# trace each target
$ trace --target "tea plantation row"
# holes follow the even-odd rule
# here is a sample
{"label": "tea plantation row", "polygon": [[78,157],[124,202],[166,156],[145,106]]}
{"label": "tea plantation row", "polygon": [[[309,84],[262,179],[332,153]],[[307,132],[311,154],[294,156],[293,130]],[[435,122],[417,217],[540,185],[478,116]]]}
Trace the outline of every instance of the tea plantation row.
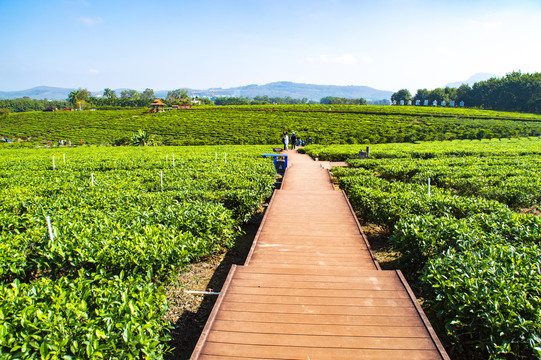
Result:
{"label": "tea plantation row", "polygon": [[[85,147],[74,149],[14,149],[0,152],[0,301],[0,358],[5,359],[32,358],[61,359],[74,358],[162,358],[166,351],[170,325],[163,319],[168,306],[161,284],[176,274],[187,264],[231,245],[240,232],[240,225],[251,216],[272,193],[275,174],[272,162],[259,156],[269,147],[223,147],[173,148],[123,148]],[[52,225],[52,236],[48,235],[47,215]]]}
{"label": "tea plantation row", "polygon": [[541,136],[541,116],[536,115],[465,109],[376,106],[337,106],[327,107],[307,105],[290,106],[205,107],[154,114],[142,110],[52,112],[34,112],[11,114],[0,119],[0,135],[11,140],[21,139],[28,143],[41,145],[54,144],[59,140],[71,140],[73,144],[125,144],[132,135],[141,129],[156,136],[159,143],[175,145],[272,144],[280,143],[284,130],[296,131],[301,138],[311,137],[316,144],[365,144],[463,139],[504,138],[523,136]]}
{"label": "tea plantation row", "polygon": [[[418,282],[426,311],[449,352],[456,358],[501,359],[541,358],[541,219],[538,215],[541,204],[541,140],[537,138],[511,141],[466,141],[438,142],[409,145],[376,145],[371,148],[371,160],[348,159],[351,168],[335,168],[332,173],[339,178],[341,187],[347,191],[352,204],[362,221],[387,227],[392,234],[389,243],[400,255],[397,265]],[[305,150],[323,159],[330,158],[334,160],[351,158],[359,148],[336,147],[312,147]],[[431,181],[430,195],[428,189],[428,177]]]}

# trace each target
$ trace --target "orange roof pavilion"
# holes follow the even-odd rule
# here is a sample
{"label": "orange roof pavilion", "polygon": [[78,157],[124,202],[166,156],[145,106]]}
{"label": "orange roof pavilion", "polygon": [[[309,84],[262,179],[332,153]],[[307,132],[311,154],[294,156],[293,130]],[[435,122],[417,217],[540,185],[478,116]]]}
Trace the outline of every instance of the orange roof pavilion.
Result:
{"label": "orange roof pavilion", "polygon": [[166,104],[161,101],[161,99],[155,99],[151,105],[151,112],[164,112]]}

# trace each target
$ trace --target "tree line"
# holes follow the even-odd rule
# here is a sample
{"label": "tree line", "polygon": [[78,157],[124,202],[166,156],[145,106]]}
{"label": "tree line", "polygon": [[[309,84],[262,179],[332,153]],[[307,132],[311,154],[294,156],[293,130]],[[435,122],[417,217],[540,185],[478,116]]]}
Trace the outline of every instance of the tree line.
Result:
{"label": "tree line", "polygon": [[492,78],[488,80],[475,83],[471,88],[468,84],[463,84],[457,88],[437,88],[432,90],[422,89],[418,89],[414,96],[406,89],[402,89],[396,92],[392,95],[391,100],[398,103],[402,100],[406,103],[409,101],[416,102],[418,99],[422,104],[426,99],[430,105],[433,101],[437,101],[439,105],[444,101],[448,104],[452,101],[458,103],[463,101],[466,107],[473,107],[493,110],[517,112],[522,112],[541,113],[541,73],[524,74],[519,71],[510,73],[501,78]]}

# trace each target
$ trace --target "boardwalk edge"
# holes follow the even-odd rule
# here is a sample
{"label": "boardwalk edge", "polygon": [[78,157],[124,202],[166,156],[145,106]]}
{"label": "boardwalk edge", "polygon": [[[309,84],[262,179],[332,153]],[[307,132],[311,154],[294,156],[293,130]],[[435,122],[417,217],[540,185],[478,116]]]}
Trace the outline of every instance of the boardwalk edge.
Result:
{"label": "boardwalk edge", "polygon": [[434,330],[427,317],[423,310],[404,276],[400,270],[395,270],[399,278],[407,292],[411,300],[414,305],[416,310],[423,322],[431,338],[439,353],[444,360],[451,360]]}
{"label": "boardwalk edge", "polygon": [[276,193],[281,190],[274,190],[264,215],[257,232],[252,243],[250,250],[245,261],[244,266],[248,266],[250,262],[258,242],[260,235],[265,224],[269,213],[273,203]]}
{"label": "boardwalk edge", "polygon": [[357,216],[351,204],[345,191],[344,190],[340,190],[345,199],[349,209],[355,221],[357,227],[367,248],[377,270],[382,270],[372,251],[371,247],[358,220]]}
{"label": "boardwalk edge", "polygon": [[224,298],[225,297],[238,266],[233,264],[224,283],[217,300],[213,307],[212,311],[201,334],[199,339],[193,352],[190,358],[192,360],[198,359],[205,344],[208,336],[211,330]]}

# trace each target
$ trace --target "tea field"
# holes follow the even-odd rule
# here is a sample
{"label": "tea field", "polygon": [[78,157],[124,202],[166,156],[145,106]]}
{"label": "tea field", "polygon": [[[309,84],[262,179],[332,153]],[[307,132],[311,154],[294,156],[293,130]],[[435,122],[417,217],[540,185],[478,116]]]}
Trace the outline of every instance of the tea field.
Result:
{"label": "tea field", "polygon": [[419,287],[425,310],[448,351],[454,358],[493,359],[506,359],[541,358],[541,217],[541,139],[535,138],[509,140],[430,142],[415,144],[383,144],[370,146],[370,159],[355,159],[360,146],[312,146],[304,150],[319,159],[346,160],[350,167],[332,169],[362,222],[382,225],[392,234],[389,240],[391,247],[400,254],[398,264]]}
{"label": "tea field", "polygon": [[240,225],[249,219],[271,195],[276,175],[272,161],[260,157],[269,147],[224,146],[220,147],[86,147],[47,149],[12,149],[0,151],[0,329],[0,358],[5,359],[36,358],[52,359],[83,358],[164,358],[170,325],[163,319],[168,306],[162,285],[186,265],[231,245],[240,232]]}
{"label": "tea field", "polygon": [[472,109],[384,106],[269,105],[244,107],[236,106],[204,106],[190,109],[151,114],[144,110],[32,112],[10,114],[0,118],[0,136],[15,141],[19,139],[31,145],[54,145],[60,140],[70,141],[74,144],[125,144],[134,133],[143,130],[156,136],[157,142],[167,145],[280,144],[284,130],[295,131],[303,139],[310,137],[317,144],[368,144],[463,139],[503,138],[541,135],[541,115],[512,113]]}

